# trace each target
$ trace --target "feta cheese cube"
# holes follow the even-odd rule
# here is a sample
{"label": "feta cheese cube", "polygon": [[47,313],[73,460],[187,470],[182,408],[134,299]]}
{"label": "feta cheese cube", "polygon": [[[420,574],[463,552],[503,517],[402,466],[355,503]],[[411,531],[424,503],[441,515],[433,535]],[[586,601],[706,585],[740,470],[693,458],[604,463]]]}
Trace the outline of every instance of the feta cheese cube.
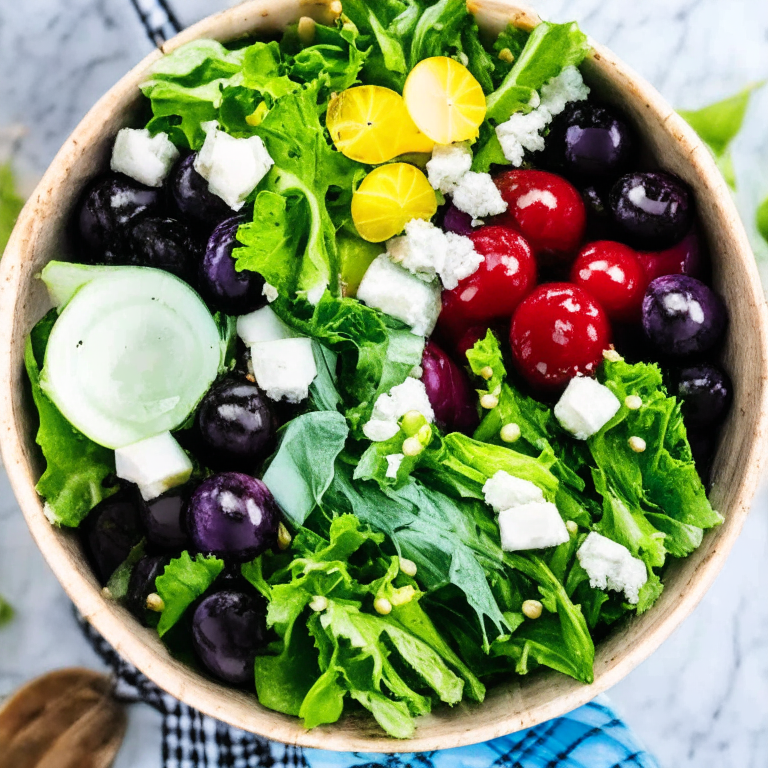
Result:
{"label": "feta cheese cube", "polygon": [[434,329],[441,307],[441,288],[438,282],[427,283],[415,277],[407,270],[391,261],[387,254],[382,254],[373,261],[364,275],[357,292],[357,298],[364,303],[402,321],[411,327],[414,334],[424,336],[430,335]]}
{"label": "feta cheese cube", "polygon": [[115,450],[115,464],[117,477],[137,484],[144,500],[149,501],[169,490],[188,481],[193,471],[193,466],[189,458],[169,431]]}
{"label": "feta cheese cube", "polygon": [[577,439],[584,440],[595,434],[616,415],[621,405],[618,399],[609,389],[592,378],[581,376],[577,376],[570,381],[554,409],[554,414],[562,427]]}
{"label": "feta cheese cube", "polygon": [[236,212],[242,208],[246,199],[250,195],[272,166],[273,161],[260,137],[253,137],[237,139],[218,129],[218,124],[214,121],[203,126],[206,130],[206,139],[194,162],[195,170],[207,180],[210,192],[220,197]]}
{"label": "feta cheese cube", "polygon": [[473,154],[466,144],[461,143],[446,145],[436,145],[433,150],[431,159],[426,164],[428,179],[432,187],[444,193],[452,193],[457,185],[465,174],[470,171],[473,158]]}
{"label": "feta cheese cube", "polygon": [[540,109],[546,109],[551,116],[556,116],[564,110],[567,103],[586,100],[590,92],[590,88],[585,84],[578,68],[574,66],[568,66],[557,76],[549,80],[541,89],[541,102]]}
{"label": "feta cheese cube", "polygon": [[170,140],[167,134],[162,132],[152,137],[148,129],[132,129],[126,128],[119,131],[116,138],[111,159],[111,170],[122,173],[145,185],[152,187],[161,187],[164,181],[180,154],[178,150]]}
{"label": "feta cheese cube", "polygon": [[590,532],[576,554],[581,565],[589,576],[591,586],[597,589],[623,592],[629,603],[637,604],[639,600],[639,592],[648,579],[647,569],[643,561],[633,556],[626,547],[596,532]]}
{"label": "feta cheese cube", "polygon": [[405,224],[404,235],[390,239],[386,245],[388,255],[391,261],[399,264],[417,277],[430,283],[443,268],[445,263],[447,247],[446,237],[442,230],[430,222],[419,219],[414,219]]}
{"label": "feta cheese cube", "polygon": [[392,387],[389,393],[380,395],[376,401],[369,421],[363,427],[364,435],[374,442],[381,442],[392,438],[399,432],[398,420],[410,411],[417,411],[422,414],[428,423],[432,423],[434,419],[434,413],[423,382],[417,379],[409,377],[402,384]]}
{"label": "feta cheese cube", "polygon": [[552,117],[547,109],[538,109],[526,114],[521,112],[514,113],[507,121],[497,126],[496,131],[504,156],[513,166],[518,167],[522,164],[526,150],[533,152],[544,150],[545,143],[541,133],[551,121]]}
{"label": "feta cheese cube", "polygon": [[477,252],[471,239],[451,232],[445,233],[446,249],[444,265],[439,271],[439,275],[444,287],[449,290],[456,288],[459,282],[475,273],[485,258]]}
{"label": "feta cheese cube", "polygon": [[284,398],[291,403],[297,403],[307,398],[309,387],[317,373],[311,338],[287,338],[257,343],[250,346],[253,372],[259,386],[271,400],[279,401]]}
{"label": "feta cheese cube", "polygon": [[237,318],[237,333],[247,346],[259,343],[299,337],[300,335],[284,323],[280,319],[270,307],[265,307]]}
{"label": "feta cheese cube", "polygon": [[471,215],[474,219],[503,213],[507,208],[507,204],[503,199],[491,176],[486,173],[478,173],[470,171],[463,176],[455,188],[452,199],[454,205],[460,210]]}
{"label": "feta cheese cube", "polygon": [[266,282],[265,283],[262,289],[262,293],[270,304],[276,301],[279,296],[277,288]]}
{"label": "feta cheese cube", "polygon": [[417,277],[428,282],[439,276],[445,288],[449,290],[455,288],[460,280],[474,273],[485,258],[476,252],[471,239],[450,232],[446,233],[429,222],[415,218],[406,224],[404,236],[394,238],[387,242],[387,252],[390,259],[404,267]]}
{"label": "feta cheese cube", "polygon": [[500,469],[483,485],[483,491],[486,503],[493,507],[498,512],[515,507],[533,503],[543,503],[545,499],[542,490],[530,481],[515,477]]}
{"label": "feta cheese cube", "polygon": [[500,511],[499,522],[502,550],[509,552],[548,548],[562,544],[569,540],[569,533],[555,505],[547,502],[535,502]]}
{"label": "feta cheese cube", "polygon": [[399,453],[385,456],[388,465],[385,477],[393,479],[397,477],[397,474],[404,458],[404,454]]}

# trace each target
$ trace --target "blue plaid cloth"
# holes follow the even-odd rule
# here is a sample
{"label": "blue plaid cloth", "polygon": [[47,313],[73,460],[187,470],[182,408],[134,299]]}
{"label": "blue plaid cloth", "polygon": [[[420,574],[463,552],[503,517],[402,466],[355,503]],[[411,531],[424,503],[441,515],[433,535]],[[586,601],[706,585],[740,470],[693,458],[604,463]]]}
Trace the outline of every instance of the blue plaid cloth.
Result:
{"label": "blue plaid cloth", "polygon": [[563,717],[547,722],[533,728],[477,745],[433,752],[404,754],[385,756],[373,754],[337,753],[311,749],[303,750],[307,768],[404,768],[414,766],[425,768],[658,768],[657,762],[638,742],[634,735],[617,715],[605,697],[599,697],[592,702]]}

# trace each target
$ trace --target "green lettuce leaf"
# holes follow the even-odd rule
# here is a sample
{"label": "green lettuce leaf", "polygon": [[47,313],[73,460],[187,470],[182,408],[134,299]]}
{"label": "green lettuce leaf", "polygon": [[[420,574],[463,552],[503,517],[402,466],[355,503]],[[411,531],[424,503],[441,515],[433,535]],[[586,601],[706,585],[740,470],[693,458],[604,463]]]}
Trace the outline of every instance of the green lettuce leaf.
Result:
{"label": "green lettuce leaf", "polygon": [[694,111],[681,110],[680,114],[694,129],[712,152],[723,175],[731,188],[736,189],[736,180],[730,148],[733,141],[741,130],[751,97],[754,91],[762,87],[764,82],[751,85],[736,95]]}
{"label": "green lettuce leaf", "polygon": [[147,126],[152,133],[167,132],[173,142],[179,146],[196,150],[200,149],[206,137],[201,124],[218,118],[224,89],[242,84],[243,76],[242,71],[245,50],[230,51],[214,40],[198,40],[189,43],[163,57],[151,68],[149,78],[140,85],[143,94],[151,101],[153,117]]}
{"label": "green lettuce leaf", "polygon": [[756,225],[759,233],[767,243],[768,241],[768,198],[759,206],[756,217]]}
{"label": "green lettuce leaf", "polygon": [[58,526],[77,527],[95,505],[118,490],[116,484],[108,485],[107,480],[115,473],[114,452],[92,442],[72,426],[43,392],[39,383],[47,341],[58,314],[52,309],[33,329],[27,342],[25,353],[25,364],[39,418],[39,426],[36,438],[46,462],[46,468],[35,488],[46,501],[45,512],[50,522]]}
{"label": "green lettuce leaf", "polygon": [[0,596],[0,627],[1,627],[9,623],[13,619],[14,615],[14,609],[5,599]]}
{"label": "green lettuce leaf", "polygon": [[[297,291],[310,297],[316,304],[326,287],[336,296],[339,292],[339,258],[335,235],[336,229],[326,206],[326,198],[330,190],[352,190],[361,167],[332,148],[327,141],[317,113],[318,81],[303,90],[282,96],[254,132],[262,138],[275,164],[263,182],[254,212],[254,222],[240,226],[237,237],[244,247],[235,249],[233,255],[237,260],[237,269],[256,271],[277,288],[281,296],[293,296]],[[265,238],[265,231],[272,233]]]}
{"label": "green lettuce leaf", "polygon": [[224,568],[224,562],[216,557],[197,554],[193,560],[186,550],[179,557],[172,560],[165,568],[163,574],[157,577],[155,584],[157,594],[162,598],[164,605],[157,629],[162,638],[182,617],[189,606],[199,597],[204,594]]}
{"label": "green lettuce leaf", "polygon": [[15,179],[10,163],[0,164],[0,258],[9,239],[17,218],[23,206],[24,202],[17,193]]}
{"label": "green lettuce leaf", "polygon": [[336,458],[343,449],[349,430],[344,416],[335,411],[317,411],[301,415],[291,421],[281,430],[279,446],[263,478],[281,509],[295,525],[303,525],[306,519],[321,501],[333,478]]}

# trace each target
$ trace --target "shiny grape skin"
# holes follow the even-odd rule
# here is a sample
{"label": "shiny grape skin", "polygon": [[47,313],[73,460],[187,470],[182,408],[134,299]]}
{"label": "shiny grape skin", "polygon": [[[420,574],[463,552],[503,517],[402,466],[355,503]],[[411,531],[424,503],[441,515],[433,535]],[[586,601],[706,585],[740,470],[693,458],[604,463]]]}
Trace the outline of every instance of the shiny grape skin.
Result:
{"label": "shiny grape skin", "polygon": [[566,106],[565,110],[554,120],[546,141],[547,147],[544,154],[550,159],[553,170],[560,170],[568,177],[588,182],[608,179],[612,181],[629,169],[635,159],[636,145],[634,134],[622,116],[612,108],[595,105],[588,102],[575,102]]}
{"label": "shiny grape skin", "polygon": [[233,562],[243,562],[251,560],[275,544],[280,516],[280,511],[270,491],[262,481],[241,473],[233,472],[224,472],[212,476],[202,483],[191,497],[186,513],[186,525],[193,546],[197,551],[217,556]]}
{"label": "shiny grape skin", "polygon": [[101,583],[105,584],[118,566],[122,564],[144,535],[137,492],[135,488],[123,490],[110,497],[101,501],[89,514],[80,527],[80,531],[86,552],[93,565],[97,577]]}
{"label": "shiny grape skin", "polygon": [[714,348],[723,337],[727,324],[727,313],[723,300],[701,281],[686,275],[667,275],[652,281],[647,289],[642,306],[642,322],[645,335],[658,353],[669,358],[676,358],[702,354]]}
{"label": "shiny grape skin", "polygon": [[73,219],[74,228],[83,256],[90,262],[101,261],[106,250],[111,245],[115,250],[122,237],[125,227],[131,220],[142,214],[161,214],[164,204],[162,190],[147,187],[122,174],[109,173],[95,179],[86,189],[78,202]]}
{"label": "shiny grape skin", "polygon": [[142,558],[138,561],[132,570],[125,599],[126,606],[136,618],[145,624],[147,611],[146,604],[147,598],[150,594],[155,592],[155,579],[163,573],[166,566],[170,561],[170,557],[165,555],[150,555]]}
{"label": "shiny grape skin", "polygon": [[450,232],[463,236],[470,236],[474,230],[472,226],[472,216],[458,209],[452,203],[447,206],[444,215],[442,225],[443,231]]}
{"label": "shiny grape skin", "polygon": [[677,177],[665,172],[639,172],[625,175],[617,181],[610,192],[609,203],[614,220],[622,232],[621,240],[634,247],[646,250],[661,250],[670,248],[683,239],[690,230],[693,222],[693,200],[687,185]]}
{"label": "shiny grape skin", "polygon": [[218,679],[236,685],[240,685],[253,682],[255,655],[261,650],[265,649],[267,644],[266,611],[262,599],[239,591],[223,590],[207,596],[197,605],[192,618],[192,640],[196,654],[205,667]]}
{"label": "shiny grape skin", "polygon": [[232,209],[219,197],[208,190],[208,182],[193,168],[197,153],[193,153],[181,158],[176,164],[169,175],[166,184],[171,207],[188,225],[208,234],[221,222],[232,216]]}
{"label": "shiny grape skin", "polygon": [[157,268],[171,273],[188,283],[195,285],[198,267],[202,254],[202,243],[192,235],[188,227],[176,219],[166,217],[142,216],[129,223],[125,230],[124,239],[115,247],[108,247],[104,256],[104,263],[111,265],[126,265]]}
{"label": "shiny grape skin", "polygon": [[256,272],[246,271],[238,272],[235,268],[235,261],[232,257],[232,253],[237,244],[236,235],[238,229],[245,219],[240,216],[235,216],[219,224],[211,235],[200,267],[199,280],[200,288],[205,298],[214,308],[232,315],[241,315],[249,313],[264,306],[268,302],[262,292],[265,282],[263,277]]}
{"label": "shiny grape skin", "polygon": [[203,399],[196,417],[197,428],[207,448],[207,464],[213,468],[240,468],[253,470],[272,451],[275,434],[275,421],[266,398],[258,387],[243,377],[233,377],[225,380],[214,386]]}
{"label": "shiny grape skin", "polygon": [[477,398],[466,373],[450,359],[446,353],[430,340],[426,343],[421,365],[423,372],[421,380],[424,385],[435,415],[436,424],[446,432],[459,432],[470,435],[478,425],[479,419],[475,403]]}
{"label": "shiny grape skin", "polygon": [[141,514],[147,537],[148,542],[155,547],[164,551],[173,551],[177,552],[188,548],[189,538],[184,527],[184,510],[192,490],[186,485],[175,488],[148,502],[143,502],[141,506]]}
{"label": "shiny grape skin", "polygon": [[687,427],[702,430],[706,428],[719,426],[725,418],[732,402],[733,388],[729,377],[725,371],[715,365],[705,363],[681,369],[675,377],[676,382],[675,393],[682,402],[682,413]]}

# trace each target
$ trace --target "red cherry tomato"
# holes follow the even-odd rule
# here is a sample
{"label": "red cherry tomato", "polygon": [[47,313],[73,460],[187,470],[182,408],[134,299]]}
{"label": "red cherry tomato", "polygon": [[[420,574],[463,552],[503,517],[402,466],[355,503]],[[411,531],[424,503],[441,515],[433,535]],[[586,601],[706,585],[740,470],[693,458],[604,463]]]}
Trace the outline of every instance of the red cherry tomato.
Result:
{"label": "red cherry tomato", "polygon": [[673,274],[684,274],[696,277],[701,271],[702,250],[699,237],[695,228],[678,244],[664,251],[656,252],[641,252],[637,254],[640,262],[644,270],[649,283],[658,277]]}
{"label": "red cherry tomato", "polygon": [[479,340],[484,339],[489,329],[488,325],[482,324],[474,325],[467,329],[459,338],[455,346],[458,358],[463,364],[466,364],[466,354],[468,350],[472,349]]}
{"label": "red cherry tomato", "polygon": [[536,281],[536,263],[530,246],[520,234],[505,226],[486,226],[477,230],[470,236],[477,252],[486,257],[475,273],[461,281],[455,289],[443,292],[439,329],[440,334],[455,344],[471,326],[483,324],[488,325],[495,319],[511,317],[518,305],[534,286]]}
{"label": "red cherry tomato", "polygon": [[534,170],[514,170],[503,173],[496,177],[495,182],[508,206],[507,212],[499,217],[499,221],[517,230],[527,239],[537,256],[554,263],[570,260],[577,251],[583,240],[586,227],[586,214],[584,202],[577,189],[563,178],[549,172]]}
{"label": "red cherry tomato", "polygon": [[534,387],[551,392],[561,389],[577,374],[593,375],[602,359],[602,352],[609,346],[611,335],[609,321],[604,311],[591,295],[580,287],[566,283],[550,283],[538,287],[519,306],[513,318],[510,335],[513,358],[520,373]]}
{"label": "red cherry tomato", "polygon": [[626,245],[611,241],[598,241],[584,247],[571,268],[571,281],[586,290],[596,299],[610,318],[625,321],[633,321],[639,318],[643,297],[648,284],[645,274],[635,251]]}

